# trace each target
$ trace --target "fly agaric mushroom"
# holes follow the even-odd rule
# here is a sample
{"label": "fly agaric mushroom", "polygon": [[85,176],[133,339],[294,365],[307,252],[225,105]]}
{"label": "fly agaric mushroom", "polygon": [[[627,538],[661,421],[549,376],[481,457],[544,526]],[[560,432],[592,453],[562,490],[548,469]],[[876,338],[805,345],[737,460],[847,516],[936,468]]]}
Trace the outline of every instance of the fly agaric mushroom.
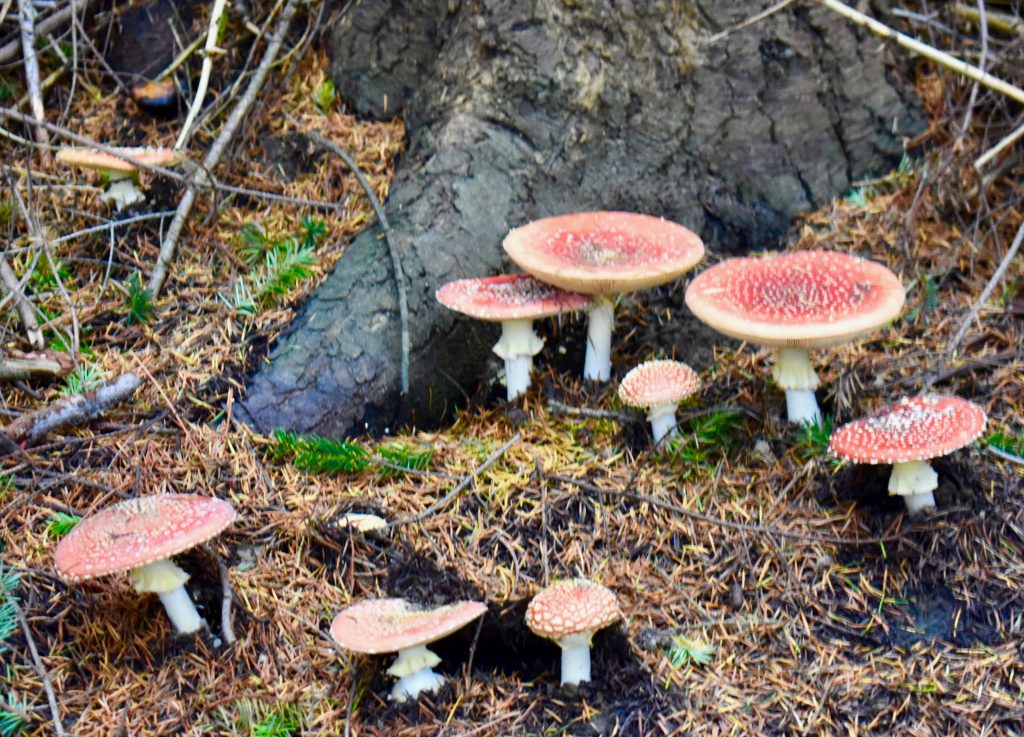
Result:
{"label": "fly agaric mushroom", "polygon": [[615,593],[600,584],[581,577],[554,582],[536,595],[528,606],[525,617],[527,625],[535,634],[555,641],[561,648],[561,684],[577,685],[581,682],[591,680],[590,644],[594,633],[623,617]]}
{"label": "fly agaric mushroom", "polygon": [[503,334],[492,350],[505,361],[507,397],[510,401],[529,389],[533,355],[541,350],[544,342],[533,331],[533,320],[591,307],[592,301],[589,297],[564,291],[552,285],[543,283],[528,274],[512,274],[486,278],[464,279],[447,283],[437,291],[436,298],[445,307],[478,319],[501,323]]}
{"label": "fly agaric mushroom", "polygon": [[809,348],[830,346],[850,341],[887,323],[898,315],[904,303],[905,292],[897,276],[881,264],[839,253],[816,250],[759,258],[735,258],[724,261],[699,274],[686,289],[685,302],[699,319],[719,332],[754,344],[778,347],[773,379],[786,393],[789,422],[820,422],[821,416],[813,391],[821,384],[810,361]]}
{"label": "fly agaric mushroom", "polygon": [[860,463],[893,465],[888,487],[890,494],[903,497],[910,515],[936,505],[932,491],[938,487],[938,476],[927,461],[950,453],[972,442],[980,436],[986,424],[986,415],[981,407],[962,398],[937,395],[926,395],[905,398],[868,417],[848,423],[834,432],[830,440],[829,449],[837,457]]}
{"label": "fly agaric mushroom", "polygon": [[[94,148],[82,147],[65,147],[58,150],[56,159],[66,164],[99,171],[108,178],[110,185],[100,198],[105,202],[112,202],[118,212],[125,207],[145,200],[145,195],[134,185],[139,169],[135,164],[113,155]],[[143,164],[155,166],[172,166],[180,161],[179,153],[167,148],[137,147],[123,147],[114,150]]]}
{"label": "fly agaric mushroom", "polygon": [[701,380],[694,370],[685,363],[672,360],[652,360],[636,366],[623,377],[619,387],[619,398],[628,405],[647,409],[655,444],[676,426],[675,409],[679,402],[699,391],[701,387]]}
{"label": "fly agaric mushroom", "polygon": [[334,619],[330,627],[331,636],[345,649],[364,654],[399,653],[396,660],[386,672],[398,680],[391,691],[390,698],[400,703],[415,698],[423,691],[436,691],[444,683],[444,677],[431,670],[441,659],[425,646],[447,636],[484,614],[487,606],[481,602],[465,601],[430,609],[416,609],[403,599],[386,598],[365,600],[344,608]]}
{"label": "fly agaric mushroom", "polygon": [[587,349],[583,376],[587,379],[606,382],[611,376],[610,346],[614,320],[614,299],[617,294],[634,291],[670,282],[689,270],[705,255],[702,240],[694,233],[681,225],[656,217],[626,212],[596,211],[564,215],[537,220],[513,230],[504,238],[503,247],[515,263],[541,280],[565,289],[596,296],[596,303],[589,311]]}
{"label": "fly agaric mushroom", "polygon": [[113,505],[79,522],[69,534],[60,541],[55,551],[55,564],[58,574],[68,584],[129,570],[135,591],[157,593],[178,633],[187,634],[200,629],[204,623],[184,587],[189,575],[169,559],[175,555],[202,543],[219,534],[235,519],[236,513],[229,501],[189,494],[164,494],[127,500]]}

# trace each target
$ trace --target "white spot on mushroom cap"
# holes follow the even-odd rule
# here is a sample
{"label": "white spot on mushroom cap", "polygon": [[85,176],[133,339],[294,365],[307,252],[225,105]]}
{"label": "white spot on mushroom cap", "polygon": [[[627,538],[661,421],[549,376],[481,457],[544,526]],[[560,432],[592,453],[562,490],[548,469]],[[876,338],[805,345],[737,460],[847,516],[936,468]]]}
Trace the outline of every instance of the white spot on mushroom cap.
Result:
{"label": "white spot on mushroom cap", "polygon": [[929,459],[948,454],[972,442],[980,436],[986,423],[985,413],[978,405],[957,397],[937,395],[925,395],[905,398],[868,417],[848,423],[835,431],[830,440],[830,451],[835,455],[858,463],[879,464],[890,464]]}
{"label": "white spot on mushroom cap", "polygon": [[108,507],[80,521],[59,543],[55,552],[55,565],[60,577],[69,583],[128,570],[176,555],[217,535],[235,519],[236,514],[230,502],[216,498],[187,494],[165,494],[127,500]]}
{"label": "white spot on mushroom cap", "polygon": [[699,375],[685,363],[672,360],[653,360],[640,364],[632,369],[623,377],[618,390],[620,399],[630,406],[648,408],[658,405],[678,402],[698,392],[702,385]]}
{"label": "white spot on mushroom cap", "polygon": [[449,635],[485,613],[487,607],[483,602],[465,601],[446,605],[432,609],[417,608],[405,600],[399,598],[366,599],[346,607],[333,620],[330,629],[331,636],[344,648],[358,653],[373,654],[394,652],[418,645],[424,645]]}
{"label": "white spot on mushroom cap", "polygon": [[568,635],[599,630],[622,617],[615,594],[603,585],[583,578],[575,578],[554,582],[535,596],[528,606],[525,617],[528,627],[538,635],[557,640]]}

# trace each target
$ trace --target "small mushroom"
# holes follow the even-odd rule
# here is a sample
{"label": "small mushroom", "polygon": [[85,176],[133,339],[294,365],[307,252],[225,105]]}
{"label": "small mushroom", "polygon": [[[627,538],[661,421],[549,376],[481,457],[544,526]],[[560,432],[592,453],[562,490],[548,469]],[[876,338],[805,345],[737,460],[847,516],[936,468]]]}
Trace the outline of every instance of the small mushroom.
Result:
{"label": "small mushroom", "polygon": [[141,109],[154,116],[165,118],[173,117],[178,111],[178,98],[177,87],[172,77],[166,77],[155,81],[146,81],[133,85],[130,91],[131,97]]}
{"label": "small mushroom", "polygon": [[586,296],[575,294],[541,282],[527,274],[513,274],[484,278],[463,279],[447,283],[437,291],[436,298],[445,307],[478,319],[501,323],[502,335],[492,350],[504,360],[508,401],[514,399],[529,389],[532,366],[532,357],[542,349],[543,342],[533,330],[533,320],[591,307],[593,301]]}
{"label": "small mushroom", "polygon": [[676,426],[675,410],[679,402],[698,392],[702,384],[700,378],[693,369],[684,363],[672,360],[652,360],[636,366],[623,377],[619,387],[619,398],[628,405],[647,409],[655,444]]}
{"label": "small mushroom", "polygon": [[905,292],[896,275],[884,266],[864,259],[843,254],[818,250],[797,252],[762,258],[735,258],[724,261],[699,274],[686,289],[685,303],[699,319],[720,333],[759,345],[778,347],[778,353],[773,378],[786,394],[788,419],[792,423],[820,422],[821,414],[813,391],[821,384],[810,360],[809,348],[831,346],[848,342],[893,320],[904,305]]}
{"label": "small mushroom", "polygon": [[[66,164],[99,171],[110,181],[110,185],[101,197],[104,202],[112,202],[118,212],[125,207],[145,200],[145,196],[136,186],[135,181],[139,170],[135,164],[100,150],[86,147],[65,147],[58,150],[56,159]],[[114,149],[124,155],[145,164],[156,166],[172,166],[180,161],[179,155],[170,148],[125,147]]]}
{"label": "small mushroom", "polygon": [[504,238],[503,247],[516,264],[542,281],[572,291],[596,296],[596,303],[589,311],[587,348],[583,377],[595,381],[609,381],[611,373],[610,346],[614,323],[614,299],[618,294],[640,290],[672,281],[691,269],[704,257],[703,243],[695,233],[676,223],[652,216],[625,212],[595,211],[564,215],[537,220],[513,230]]}
{"label": "small mushroom", "polygon": [[561,667],[561,684],[578,685],[581,681],[591,681],[591,666],[590,649],[592,637],[595,632],[622,618],[622,614],[615,595],[612,591],[600,584],[582,577],[554,582],[536,595],[529,603],[525,617],[527,625],[535,634],[555,641],[562,648]]}
{"label": "small mushroom", "polygon": [[981,435],[987,422],[984,410],[972,402],[956,397],[937,395],[906,397],[868,417],[848,423],[835,431],[830,440],[829,449],[837,457],[860,463],[893,465],[888,487],[890,494],[903,497],[910,515],[935,506],[933,491],[938,487],[938,476],[927,461],[950,453],[971,443]]}
{"label": "small mushroom", "polygon": [[55,566],[60,577],[67,583],[75,583],[92,578],[128,571],[136,591],[157,593],[178,633],[187,634],[200,629],[204,623],[184,587],[190,576],[171,561],[171,557],[213,538],[226,528],[237,516],[230,502],[219,499],[187,494],[165,494],[127,500],[113,505],[80,521],[69,534],[60,541],[55,552]]}
{"label": "small mushroom", "polygon": [[484,614],[487,606],[481,602],[465,601],[430,609],[415,609],[404,599],[387,598],[365,600],[348,606],[337,615],[330,626],[330,634],[345,649],[364,654],[398,653],[397,660],[387,669],[388,674],[398,679],[391,692],[390,698],[400,703],[417,697],[423,691],[437,691],[445,679],[431,669],[440,662],[440,658],[425,646],[430,643],[443,638]]}

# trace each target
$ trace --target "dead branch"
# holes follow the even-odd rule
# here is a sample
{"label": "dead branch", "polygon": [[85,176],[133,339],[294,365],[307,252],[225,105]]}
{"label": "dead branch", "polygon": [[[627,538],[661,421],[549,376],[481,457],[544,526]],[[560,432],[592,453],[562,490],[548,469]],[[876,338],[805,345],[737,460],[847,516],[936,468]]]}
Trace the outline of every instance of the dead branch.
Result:
{"label": "dead branch", "polygon": [[[203,161],[202,170],[213,171],[231,142],[236,131],[250,110],[280,50],[297,8],[297,0],[287,0],[278,23],[269,41],[264,55],[240,101],[233,110]],[[168,269],[174,258],[177,242],[197,196],[199,184],[197,176],[190,178],[185,192],[161,246],[160,252],[147,287],[154,298],[158,295],[166,278]]]}
{"label": "dead branch", "polygon": [[21,446],[35,441],[52,431],[62,428],[84,424],[102,415],[114,406],[132,395],[141,383],[138,375],[128,372],[104,383],[93,391],[64,398],[44,408],[23,414],[3,428],[2,432],[10,441]]}
{"label": "dead branch", "polygon": [[[39,22],[35,28],[37,35],[44,35],[64,25],[72,16],[75,9],[83,10],[91,4],[92,0],[77,0],[74,6],[70,4]],[[0,65],[14,59],[22,45],[21,40],[17,39],[8,43],[0,48]]]}
{"label": "dead branch", "polygon": [[55,351],[44,351],[36,353],[22,353],[15,351],[9,351],[7,355],[0,355],[0,380],[9,381],[48,377],[63,376],[69,373],[73,367],[68,354]]}
{"label": "dead branch", "polygon": [[[45,109],[43,105],[40,81],[40,72],[36,50],[35,11],[34,6],[31,0],[19,0],[19,18],[25,74],[31,110],[34,117],[37,121],[45,121]],[[49,143],[49,135],[45,128],[36,125],[34,130],[35,138],[42,145],[46,147]],[[48,152],[44,151],[41,155],[45,165],[49,157]]]}
{"label": "dead branch", "polygon": [[226,0],[215,0],[210,16],[209,27],[205,45],[200,79],[191,105],[187,116],[174,147],[175,151],[183,148],[189,139],[191,130],[202,107],[205,97],[212,69],[214,55],[225,53],[216,44],[220,23],[226,4]]}
{"label": "dead branch", "polygon": [[36,670],[42,682],[52,716],[55,734],[59,737],[63,737],[65,734],[56,698],[50,677],[43,664],[36,646],[32,632],[24,613],[16,601],[10,600],[19,621]]}
{"label": "dead branch", "polygon": [[32,306],[22,290],[17,277],[4,256],[0,254],[0,280],[8,294],[13,300],[27,334],[29,344],[36,350],[41,350],[44,346],[44,340]]}
{"label": "dead branch", "polygon": [[954,6],[955,15],[979,26],[983,23],[996,32],[1009,36],[1016,36],[1024,33],[1024,22],[1019,18],[1009,14],[976,7],[972,7],[963,3],[959,3]]}

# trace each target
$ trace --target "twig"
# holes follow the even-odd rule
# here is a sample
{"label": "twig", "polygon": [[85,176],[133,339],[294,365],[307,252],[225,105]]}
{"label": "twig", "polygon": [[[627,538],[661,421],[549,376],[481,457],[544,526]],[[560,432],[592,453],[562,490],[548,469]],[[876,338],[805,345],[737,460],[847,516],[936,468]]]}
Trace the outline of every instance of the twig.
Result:
{"label": "twig", "polygon": [[[983,71],[986,66],[988,51],[988,31],[987,16],[985,12],[984,0],[977,0],[980,23],[979,31],[981,40],[981,47],[978,67]],[[957,142],[958,148],[966,137],[971,121],[974,107],[977,101],[979,89],[979,82],[975,80],[969,98],[960,137]]]}
{"label": "twig", "polygon": [[861,545],[904,540],[903,535],[889,535],[861,538],[847,538],[836,536],[828,536],[814,535],[791,531],[772,526],[736,522],[693,511],[678,505],[633,492],[605,488],[584,480],[562,475],[549,474],[549,478],[573,485],[595,494],[618,496],[677,513],[697,521],[746,532],[758,534],[775,535],[810,544],[841,545]]}
{"label": "twig", "polygon": [[94,233],[110,230],[118,226],[131,224],[136,222],[154,219],[169,217],[173,215],[174,211],[169,210],[142,214],[118,220],[113,220],[70,233],[56,238],[51,241],[54,244],[58,244],[79,238]]}
{"label": "twig", "polygon": [[521,433],[518,432],[497,449],[481,464],[471,473],[466,475],[444,496],[417,514],[388,523],[385,529],[390,529],[401,525],[420,522],[445,506],[491,466],[501,458],[508,449],[521,440]]}
{"label": "twig", "polygon": [[51,351],[38,353],[0,356],[0,380],[9,381],[45,377],[62,376],[71,371],[72,367],[67,354]]}
{"label": "twig", "polygon": [[985,446],[985,451],[1000,458],[1019,465],[1024,465],[1024,458],[1016,455],[990,444],[990,445]]}
{"label": "twig", "polygon": [[[44,35],[64,25],[73,14],[74,8],[70,5],[38,22],[35,29],[37,34]],[[0,47],[0,64],[8,62],[15,58],[21,46],[21,40],[14,40]],[[75,4],[79,10],[85,10],[92,0],[78,0]]]}
{"label": "twig", "polygon": [[44,340],[31,304],[24,294],[17,278],[4,255],[0,255],[0,280],[14,302],[26,332],[29,343],[35,350],[41,350],[44,346]]}
{"label": "twig", "polygon": [[1014,16],[985,9],[981,2],[979,7],[972,7],[962,3],[957,3],[954,7],[954,12],[960,17],[972,23],[980,25],[985,24],[995,31],[1010,36],[1016,36],[1024,33],[1024,23],[1021,19]]}
{"label": "twig", "polygon": [[[45,109],[43,105],[40,84],[40,72],[36,50],[35,11],[32,0],[19,0],[19,19],[22,44],[23,60],[31,110],[36,121],[43,121],[45,117]],[[36,126],[35,131],[36,140],[43,146],[49,145],[49,135],[45,128]],[[45,151],[42,156],[45,162],[50,156]]]}
{"label": "twig", "polygon": [[566,404],[560,401],[551,399],[547,403],[547,409],[551,414],[583,417],[599,419],[611,419],[624,424],[646,422],[645,417],[639,412],[627,412],[586,407],[578,407]]}
{"label": "twig", "polygon": [[548,505],[547,492],[547,482],[544,475],[543,468],[540,458],[535,455],[534,461],[538,483],[541,491],[541,554],[543,577],[543,586],[547,587],[549,583],[549,571],[548,548],[549,526],[547,510]]}
{"label": "twig", "polygon": [[980,171],[993,159],[1001,153],[1005,149],[1012,145],[1024,135],[1024,123],[1002,139],[989,150],[976,159],[973,165],[975,169]]}
{"label": "twig", "polygon": [[969,78],[1018,102],[1024,104],[1024,90],[992,75],[952,55],[934,48],[905,34],[898,32],[837,0],[817,0],[823,5],[852,21],[867,28],[881,37],[895,40],[896,43]]}
{"label": "twig", "polygon": [[215,54],[225,54],[224,50],[217,47],[217,42],[221,19],[226,5],[226,0],[215,0],[211,13],[209,27],[207,34],[200,79],[189,111],[178,138],[173,146],[176,151],[182,149],[188,141],[193,125],[203,105],[213,65],[213,58]]}
{"label": "twig", "polygon": [[391,259],[398,295],[398,302],[401,330],[401,391],[404,396],[409,393],[409,383],[410,339],[408,306],[406,288],[406,281],[397,246],[394,241],[392,231],[382,205],[368,182],[353,158],[336,144],[317,131],[307,131],[303,135],[318,145],[340,158],[353,173],[366,194],[382,228]]}
{"label": "twig", "polygon": [[2,432],[8,439],[17,444],[34,442],[46,434],[59,428],[83,424],[103,414],[118,403],[131,396],[140,384],[140,379],[136,374],[128,372],[104,383],[93,391],[64,398],[44,408],[23,414],[3,428]]}
{"label": "twig", "polygon": [[761,12],[709,37],[701,42],[705,45],[710,45],[733,33],[758,22],[783,9],[795,0],[781,0],[781,1]]}
{"label": "twig", "polygon": [[231,616],[231,611],[233,599],[233,591],[228,578],[228,570],[226,565],[221,559],[219,555],[214,554],[216,558],[221,579],[222,593],[221,626],[221,632],[224,642],[230,645],[234,643],[237,639],[233,630]]}
{"label": "twig", "polygon": [[957,347],[995,288],[999,284],[1016,255],[1024,239],[1024,222],[1018,229],[1010,247],[980,295],[964,318],[954,336],[946,348],[944,362],[948,362],[952,357]]}
{"label": "twig", "polygon": [[[216,167],[255,100],[277,56],[297,7],[297,0],[287,0],[280,19],[269,41],[263,58],[241,99],[232,112],[204,159],[201,167],[210,172]],[[198,190],[197,179],[191,178],[163,241],[148,286],[149,291],[154,298],[158,295],[166,278],[168,269],[174,258],[178,239],[194,204]]]}
{"label": "twig", "polygon": [[14,609],[20,622],[35,668],[42,682],[48,701],[54,724],[55,732],[59,737],[63,737],[65,734],[51,680],[42,662],[27,620],[23,611],[16,601],[9,599],[9,603]]}

